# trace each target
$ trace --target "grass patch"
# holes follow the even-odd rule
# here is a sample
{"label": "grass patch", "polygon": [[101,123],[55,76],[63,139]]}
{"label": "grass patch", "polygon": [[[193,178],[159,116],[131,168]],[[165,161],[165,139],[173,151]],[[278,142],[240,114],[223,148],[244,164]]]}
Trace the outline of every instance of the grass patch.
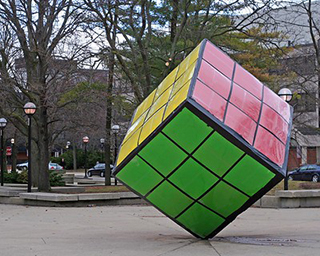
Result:
{"label": "grass patch", "polygon": [[119,186],[94,186],[86,187],[85,189],[85,193],[104,193],[121,192],[129,192],[130,190],[126,187],[122,185],[117,185]]}
{"label": "grass patch", "polygon": [[[289,180],[288,185],[289,190],[301,190],[316,189],[320,189],[320,183],[311,182],[305,181],[290,181]],[[275,191],[284,189],[284,182],[283,180],[279,183],[266,194],[268,195],[275,195]]]}

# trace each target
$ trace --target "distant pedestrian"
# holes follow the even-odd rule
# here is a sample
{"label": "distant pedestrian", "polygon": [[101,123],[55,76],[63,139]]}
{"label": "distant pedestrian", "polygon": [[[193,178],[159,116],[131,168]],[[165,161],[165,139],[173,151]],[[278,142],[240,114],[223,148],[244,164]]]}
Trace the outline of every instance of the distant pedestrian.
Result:
{"label": "distant pedestrian", "polygon": [[65,164],[65,160],[66,159],[62,158],[60,164],[63,168],[64,169],[65,169],[66,163]]}

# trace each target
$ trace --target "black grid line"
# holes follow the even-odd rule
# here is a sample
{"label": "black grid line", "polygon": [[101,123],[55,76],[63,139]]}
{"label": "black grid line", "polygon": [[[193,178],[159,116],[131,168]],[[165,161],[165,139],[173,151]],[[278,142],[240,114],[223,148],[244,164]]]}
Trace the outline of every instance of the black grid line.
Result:
{"label": "black grid line", "polygon": [[[185,70],[185,72],[183,72],[180,76],[180,77],[176,77],[178,76],[178,71],[176,75],[175,81],[172,86],[172,89],[169,96],[168,102],[166,104],[164,112],[162,117],[162,121],[163,121],[167,110],[167,108],[171,99],[176,95],[177,95],[182,88],[184,88],[184,87],[190,80],[189,88],[191,85],[192,78],[190,79],[180,87],[180,89],[173,94],[173,91],[175,83],[180,79],[178,78],[182,77],[182,75],[196,62],[197,62],[198,58],[190,65],[190,67],[189,68]],[[193,76],[194,76],[197,64],[196,64],[194,68],[194,71]],[[179,68],[180,70],[180,66],[179,64]]]}
{"label": "black grid line", "polygon": [[270,170],[274,173],[278,173],[279,169],[279,166],[275,164],[264,155],[256,149],[250,144],[240,135],[234,131],[234,130],[227,126],[214,116],[208,112],[205,108],[194,100],[191,99],[187,101],[186,108],[192,112],[202,120],[214,129],[226,139],[239,148],[248,154],[257,161]]}
{"label": "black grid line", "polygon": [[[202,146],[202,145],[214,132],[213,130],[209,135],[205,137],[205,138],[196,148],[191,154],[187,153],[186,152],[187,156],[176,168],[174,168],[166,177],[166,178],[169,182],[169,177],[182,166],[185,162],[189,160],[192,155],[192,153],[194,153],[198,148]],[[155,189],[155,188],[150,191],[149,191],[148,195],[154,191]],[[161,132],[164,136],[166,134],[164,134]],[[176,142],[175,145],[177,145]],[[180,147],[179,147],[180,149],[182,148]],[[184,152],[186,151],[184,150],[183,150]],[[167,135],[166,137],[168,138]]]}
{"label": "black grid line", "polygon": [[230,104],[230,100],[232,92],[233,86],[233,82],[236,70],[236,66],[237,64],[238,63],[234,62],[234,67],[232,75],[231,83],[230,92],[229,90],[229,95],[228,97],[226,106],[223,119],[223,123],[225,123],[226,115],[227,115],[228,105]]}
{"label": "black grid line", "polygon": [[[225,122],[225,119],[227,111],[228,105],[230,104],[236,108],[250,119],[257,125],[256,130],[254,134],[254,138],[255,140],[256,133],[259,125],[263,127],[269,132],[278,140],[283,144],[285,145],[285,143],[277,136],[274,133],[264,126],[258,123],[260,122],[262,107],[264,103],[266,105],[276,112],[277,115],[279,116],[288,124],[286,120],[276,111],[271,107],[263,102],[263,97],[261,101],[257,97],[256,99],[260,101],[260,111],[259,113],[258,120],[256,121],[250,116],[232,102],[227,100],[220,94],[216,91],[210,87],[200,79],[198,78],[197,78],[202,84],[212,91],[217,94],[221,97],[226,101],[226,106],[224,114],[224,121],[222,122]],[[214,114],[210,113],[205,107],[205,110],[209,112],[212,116]],[[254,140],[252,144],[253,146],[254,144]],[[261,94],[264,95],[264,93]]]}
{"label": "black grid line", "polygon": [[[198,146],[191,154],[186,151],[179,145],[168,136],[162,132],[161,133],[172,142],[182,150],[188,155],[177,167],[166,176],[163,175],[153,166],[145,159],[139,155],[138,156],[145,162],[154,170],[163,177],[163,180],[160,182],[144,196],[148,197],[156,188],[158,188],[163,182],[167,181],[169,183],[189,198],[206,208],[223,218],[226,218],[218,212],[213,209],[211,209],[199,201],[202,198],[212,189],[218,184],[222,181],[224,182],[232,188],[249,198],[252,197],[231,183],[223,179],[243,158],[247,153],[242,154],[242,156],[237,160],[233,164],[221,177],[219,176],[206,166],[195,158],[194,159],[193,155],[205,142],[210,137],[211,137],[214,132],[213,130]],[[190,159],[190,158],[194,160],[201,166],[215,176],[218,180],[209,188],[201,195],[197,198],[194,198],[187,193],[172,182],[169,179],[184,163]],[[176,218],[188,209],[183,210]],[[190,207],[193,205],[189,205],[189,209]]]}
{"label": "black grid line", "polygon": [[[153,188],[147,193],[145,195],[146,198],[160,186],[165,182],[167,182],[180,192],[186,196],[193,201],[196,202],[198,201],[197,200],[184,191],[171,181],[170,182],[169,178],[174,172],[180,168],[177,168],[167,176],[162,175],[160,172],[143,158],[140,156],[139,156],[143,161],[147,163],[150,167],[163,177],[163,180],[161,181]],[[211,209],[199,202],[198,203],[200,204],[207,208],[209,210],[213,212],[221,217],[225,219],[221,214],[212,209]],[[187,161],[188,157],[184,160]]]}
{"label": "black grid line", "polygon": [[253,145],[255,144],[257,133],[259,127],[262,114],[263,103],[264,97],[264,84],[263,87],[262,92],[261,103],[260,110],[257,123],[258,123],[258,124],[255,131],[254,136],[254,138],[252,144]]}
{"label": "black grid line", "polygon": [[192,96],[195,86],[196,82],[199,72],[201,65],[202,58],[203,56],[204,50],[208,41],[209,40],[205,39],[201,42],[201,45],[199,51],[198,57],[194,72],[193,76],[191,80],[189,89],[188,93],[187,98],[190,98]]}

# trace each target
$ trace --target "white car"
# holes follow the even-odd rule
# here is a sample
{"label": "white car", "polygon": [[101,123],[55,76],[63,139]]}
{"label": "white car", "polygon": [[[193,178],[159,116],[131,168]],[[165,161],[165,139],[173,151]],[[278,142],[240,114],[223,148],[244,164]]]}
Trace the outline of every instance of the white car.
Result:
{"label": "white car", "polygon": [[[48,165],[48,169],[51,170],[63,170],[63,167],[56,163],[51,163],[51,161]],[[28,168],[28,162],[24,162],[26,163],[17,164],[16,166],[18,170],[22,171],[26,171]]]}
{"label": "white car", "polygon": [[28,168],[28,162],[24,162],[26,163],[17,164],[16,166],[17,170],[24,171],[26,171]]}

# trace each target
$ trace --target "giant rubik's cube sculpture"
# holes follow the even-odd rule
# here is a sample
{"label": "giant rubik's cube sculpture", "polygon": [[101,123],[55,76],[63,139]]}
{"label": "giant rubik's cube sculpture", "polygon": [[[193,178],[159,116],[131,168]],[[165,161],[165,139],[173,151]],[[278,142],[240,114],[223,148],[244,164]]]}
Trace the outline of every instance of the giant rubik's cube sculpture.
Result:
{"label": "giant rubik's cube sculpture", "polygon": [[209,238],[215,235],[263,195],[284,177],[287,163],[292,117],[292,108],[277,95],[265,86],[233,60],[208,41],[205,40],[189,54],[177,68],[170,73],[162,82],[138,107],[133,116],[130,127],[122,143],[114,173],[118,179],[178,224],[197,237]]}

